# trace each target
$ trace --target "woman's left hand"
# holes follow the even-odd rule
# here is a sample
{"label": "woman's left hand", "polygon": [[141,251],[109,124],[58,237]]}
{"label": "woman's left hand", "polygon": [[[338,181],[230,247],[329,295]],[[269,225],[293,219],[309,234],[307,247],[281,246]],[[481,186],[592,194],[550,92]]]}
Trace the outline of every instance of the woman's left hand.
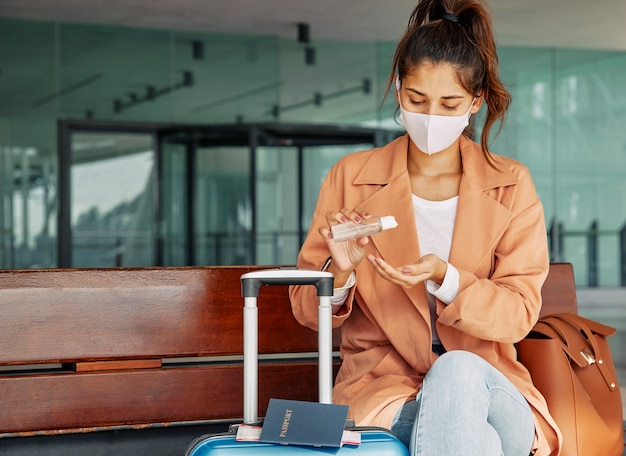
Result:
{"label": "woman's left hand", "polygon": [[418,260],[416,263],[399,267],[394,267],[381,258],[374,257],[373,255],[368,255],[367,258],[380,276],[389,281],[408,289],[418,284],[427,280],[431,280],[441,284],[447,271],[447,262],[432,254],[427,254]]}

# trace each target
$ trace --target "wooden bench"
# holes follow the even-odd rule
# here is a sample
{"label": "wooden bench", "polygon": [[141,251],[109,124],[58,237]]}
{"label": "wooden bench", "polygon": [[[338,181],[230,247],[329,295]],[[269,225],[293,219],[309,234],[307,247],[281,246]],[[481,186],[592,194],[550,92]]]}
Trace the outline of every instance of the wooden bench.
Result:
{"label": "wooden bench", "polygon": [[[0,444],[9,437],[86,433],[91,431],[172,427],[177,424],[237,422],[242,418],[242,308],[240,275],[263,266],[227,267],[176,267],[117,269],[27,270],[0,272],[0,438]],[[259,295],[260,373],[259,412],[262,416],[270,396],[315,401],[317,397],[316,333],[299,325],[292,316],[286,287],[264,287]],[[544,303],[543,314],[577,310],[573,271],[570,264],[553,264],[543,290]],[[339,347],[340,333],[335,330],[334,345]]]}

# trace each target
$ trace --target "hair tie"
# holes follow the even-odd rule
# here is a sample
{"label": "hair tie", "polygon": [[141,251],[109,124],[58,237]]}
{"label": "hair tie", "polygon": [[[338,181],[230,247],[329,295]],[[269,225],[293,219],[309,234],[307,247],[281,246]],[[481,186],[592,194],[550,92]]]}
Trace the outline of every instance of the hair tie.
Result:
{"label": "hair tie", "polygon": [[458,23],[461,21],[460,20],[459,16],[453,14],[448,12],[443,12],[442,15],[442,19],[447,20],[454,23]]}

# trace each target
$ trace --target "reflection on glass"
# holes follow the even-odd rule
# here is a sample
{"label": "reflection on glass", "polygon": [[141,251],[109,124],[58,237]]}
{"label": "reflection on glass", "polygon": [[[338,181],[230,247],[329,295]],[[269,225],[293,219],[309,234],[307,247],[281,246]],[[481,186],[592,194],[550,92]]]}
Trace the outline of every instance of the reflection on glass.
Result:
{"label": "reflection on glass", "polygon": [[72,267],[117,267],[148,266],[154,264],[154,229],[153,186],[154,154],[150,135],[105,134],[79,134],[72,136],[71,200]]}
{"label": "reflection on glass", "polygon": [[257,219],[256,240],[257,264],[291,265],[295,264],[299,247],[299,235],[297,223],[298,204],[297,161],[297,148],[289,147],[258,147],[256,161],[256,199]]}
{"label": "reflection on glass", "polygon": [[334,164],[342,157],[353,152],[374,148],[373,144],[353,144],[355,145],[310,147],[304,148],[303,161],[303,169],[308,171],[304,173],[302,186],[304,194],[303,200],[304,204],[301,224],[305,233],[307,232],[313,215],[320,187],[322,182]]}
{"label": "reflection on glass", "polygon": [[54,238],[56,231],[56,180],[54,174],[55,160],[34,148],[0,147],[0,268],[6,269],[53,268],[56,263],[56,242]]}
{"label": "reflection on glass", "polygon": [[245,147],[217,147],[213,148],[198,148],[195,166],[195,223],[194,230],[196,263],[202,265],[232,265],[253,263],[251,254],[252,210],[249,186],[249,149]]}

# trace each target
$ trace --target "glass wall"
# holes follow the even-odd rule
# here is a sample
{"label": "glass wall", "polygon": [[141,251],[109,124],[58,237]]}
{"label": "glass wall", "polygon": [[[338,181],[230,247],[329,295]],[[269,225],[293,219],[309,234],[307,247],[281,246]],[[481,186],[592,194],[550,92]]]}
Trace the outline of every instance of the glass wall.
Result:
{"label": "glass wall", "polygon": [[52,94],[56,91],[57,47],[55,37],[58,26],[52,23],[29,22],[2,20],[0,24],[0,221],[0,268],[33,267],[50,267],[56,265],[56,230],[57,164],[56,122],[58,107]]}
{"label": "glass wall", "polygon": [[[288,123],[327,124],[399,129],[393,98],[383,99],[395,43],[315,41],[312,55],[296,40],[268,36],[219,34],[1,19],[0,26],[0,170],[2,176],[0,206],[0,268],[54,267],[57,263],[56,238],[58,151],[57,120],[64,119],[142,124],[198,125]],[[545,207],[553,260],[573,262],[579,287],[615,288],[626,285],[626,194],[626,138],[620,126],[626,116],[621,76],[626,68],[626,53],[605,51],[501,48],[500,57],[503,78],[515,99],[504,128],[493,144],[493,151],[519,159],[530,167]],[[173,264],[187,263],[186,249],[197,240],[209,250],[198,250],[198,261],[212,263],[222,254],[208,248],[220,234],[206,207],[192,207],[197,214],[195,234],[180,224],[179,212],[191,209],[164,202],[162,236],[152,240],[173,250],[160,253]],[[262,231],[273,232],[279,222],[284,233],[291,231],[293,222],[284,218],[294,207],[293,201],[279,199],[280,186],[286,185],[283,170],[292,169],[295,150],[258,149],[258,198],[269,198],[280,213],[269,220],[256,221]],[[192,191],[181,187],[191,176],[177,174],[188,157],[181,148],[164,154],[161,187],[171,193]],[[197,192],[208,191],[213,166],[231,153],[207,145],[206,153],[196,156]],[[286,262],[294,253],[279,252],[282,244],[264,238],[257,239],[263,256]],[[322,159],[313,151],[304,158],[313,161],[304,174],[313,189],[327,165],[314,162]],[[246,182],[251,171],[240,161],[239,179]],[[85,218],[76,199],[72,219]],[[240,217],[251,202],[236,201]],[[314,204],[315,191],[310,190],[303,207]],[[91,165],[83,161],[75,166],[75,174]],[[147,243],[155,235],[144,231]],[[94,160],[95,167],[106,162]]]}
{"label": "glass wall", "polygon": [[547,223],[552,227],[551,234],[553,260],[574,263],[577,283],[581,286],[596,287],[613,287],[626,286],[623,263],[626,258],[624,235],[626,228],[626,136],[621,125],[626,117],[626,97],[619,73],[626,69],[626,53],[593,51],[501,49],[503,76],[514,98],[511,112],[501,135],[494,143],[494,150],[518,159],[529,166],[545,206]]}

